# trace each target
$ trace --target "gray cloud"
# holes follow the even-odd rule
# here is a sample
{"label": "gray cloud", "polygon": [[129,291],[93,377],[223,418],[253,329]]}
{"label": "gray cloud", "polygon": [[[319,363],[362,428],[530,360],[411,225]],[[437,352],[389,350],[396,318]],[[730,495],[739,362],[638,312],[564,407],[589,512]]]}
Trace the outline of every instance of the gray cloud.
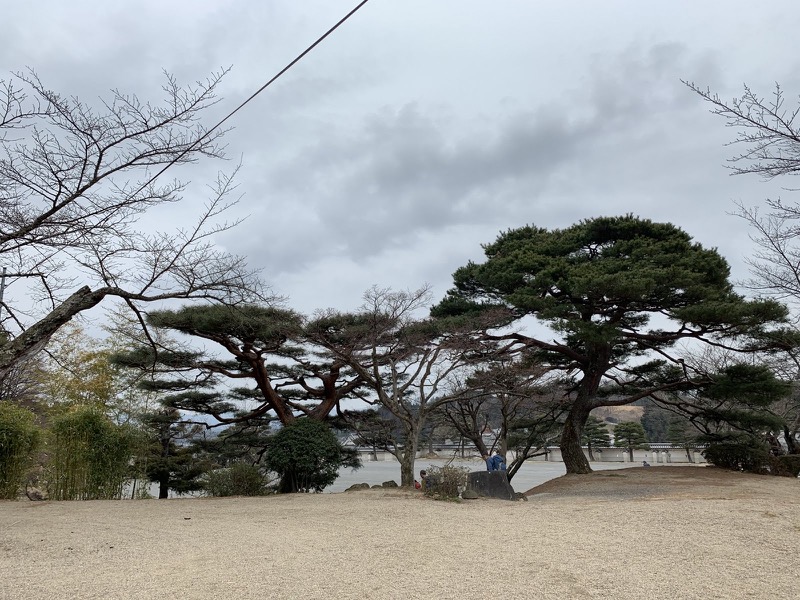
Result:
{"label": "gray cloud", "polygon": [[[361,261],[414,243],[417,235],[479,224],[503,228],[534,222],[565,224],[591,215],[624,212],[654,213],[681,182],[674,175],[675,163],[682,163],[683,177],[692,177],[691,147],[683,150],[683,156],[673,155],[681,136],[689,135],[679,127],[694,127],[702,113],[698,100],[678,80],[687,73],[713,76],[716,67],[707,55],[693,58],[683,45],[671,44],[635,50],[594,65],[582,87],[569,91],[562,102],[548,102],[522,110],[499,110],[493,117],[458,115],[454,109],[408,104],[395,108],[386,106],[346,126],[333,119],[316,121],[310,142],[285,155],[261,176],[265,190],[257,220],[277,238],[260,258],[271,272],[292,272],[322,257],[337,256]],[[628,199],[633,188],[639,194],[635,203]],[[258,244],[253,241],[246,254],[254,253]]]}
{"label": "gray cloud", "polygon": [[[735,199],[754,203],[780,189],[748,178],[729,178],[723,168],[731,132],[678,79],[691,79],[728,97],[739,94],[744,80],[767,94],[777,79],[794,95],[800,80],[794,40],[800,19],[789,0],[766,4],[757,11],[687,1],[582,3],[577,7],[512,0],[492,4],[476,0],[408,0],[401,3],[373,3],[237,116],[227,142],[232,162],[203,164],[171,173],[193,181],[180,214],[158,214],[162,223],[183,222],[205,195],[203,185],[218,168],[230,168],[242,156],[239,184],[244,198],[233,214],[251,218],[218,242],[264,268],[266,277],[301,307],[352,305],[369,284],[414,287],[427,280],[442,294],[455,267],[481,257],[480,244],[492,241],[500,230],[528,223],[560,228],[592,215],[630,213],[679,224],[708,246],[719,246],[734,264],[748,249],[746,226],[728,214]],[[270,77],[353,5],[347,0],[308,0],[301,9],[292,3],[193,1],[122,3],[41,2],[3,7],[6,24],[0,43],[0,64],[6,71],[32,65],[51,88],[90,100],[116,86],[156,100],[164,68],[188,83],[222,66],[234,65],[220,88],[225,99],[208,118],[221,116]]]}

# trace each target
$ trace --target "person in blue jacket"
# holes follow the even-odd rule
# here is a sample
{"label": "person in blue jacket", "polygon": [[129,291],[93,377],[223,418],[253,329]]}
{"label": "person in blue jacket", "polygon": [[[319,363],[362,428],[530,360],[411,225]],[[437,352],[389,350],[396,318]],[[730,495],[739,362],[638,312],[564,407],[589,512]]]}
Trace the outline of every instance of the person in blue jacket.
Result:
{"label": "person in blue jacket", "polygon": [[506,470],[506,465],[504,460],[502,456],[498,454],[492,455],[494,456],[483,455],[486,465],[488,471]]}

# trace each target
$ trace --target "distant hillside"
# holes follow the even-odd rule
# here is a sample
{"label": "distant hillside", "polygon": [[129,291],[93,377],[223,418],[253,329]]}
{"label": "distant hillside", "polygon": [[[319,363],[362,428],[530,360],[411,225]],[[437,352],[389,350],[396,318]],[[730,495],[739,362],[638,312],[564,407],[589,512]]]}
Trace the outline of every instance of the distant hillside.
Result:
{"label": "distant hillside", "polygon": [[640,406],[621,406],[617,407],[602,407],[592,410],[591,415],[608,422],[623,422],[640,421],[644,411],[644,407]]}

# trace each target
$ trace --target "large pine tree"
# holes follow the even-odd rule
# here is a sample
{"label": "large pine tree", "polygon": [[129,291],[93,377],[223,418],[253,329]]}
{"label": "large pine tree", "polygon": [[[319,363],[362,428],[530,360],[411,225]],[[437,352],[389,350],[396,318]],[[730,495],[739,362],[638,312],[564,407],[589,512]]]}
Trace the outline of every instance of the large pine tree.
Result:
{"label": "large pine tree", "polygon": [[559,444],[568,473],[586,473],[592,471],[579,443],[590,411],[601,406],[625,405],[661,391],[691,387],[697,382],[684,363],[678,341],[691,340],[745,350],[744,342],[763,338],[770,327],[785,320],[786,309],[776,301],[748,300],[734,292],[726,261],[716,250],[704,248],[676,226],[628,216],[589,219],[564,229],[550,230],[529,226],[505,232],[484,248],[487,260],[480,264],[471,262],[454,273],[455,286],[433,311],[434,316],[451,317],[498,309],[506,315],[494,324],[510,324],[529,315],[550,328],[543,336],[519,332],[501,333],[485,331],[488,339],[502,339],[517,347],[536,350],[540,361],[564,372],[570,382],[569,410]]}

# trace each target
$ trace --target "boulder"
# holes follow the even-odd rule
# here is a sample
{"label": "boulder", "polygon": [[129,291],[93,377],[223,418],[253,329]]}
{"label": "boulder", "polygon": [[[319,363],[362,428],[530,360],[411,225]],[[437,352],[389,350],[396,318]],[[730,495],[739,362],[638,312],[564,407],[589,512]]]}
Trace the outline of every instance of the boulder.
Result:
{"label": "boulder", "polygon": [[46,494],[38,488],[32,487],[26,487],[26,496],[32,501],[42,501],[47,499]]}
{"label": "boulder", "polygon": [[478,499],[479,497],[478,493],[475,490],[467,488],[461,494],[461,498],[464,499]]}
{"label": "boulder", "polygon": [[485,497],[512,500],[516,499],[514,491],[508,480],[506,471],[502,470],[496,471],[481,471],[469,473],[467,479],[467,488],[477,493],[479,497]]}
{"label": "boulder", "polygon": [[345,492],[354,491],[365,489],[369,489],[370,487],[371,486],[367,483],[357,483],[359,484],[354,484],[349,487],[345,490]]}
{"label": "boulder", "polygon": [[399,487],[397,483],[393,480],[388,480],[390,481],[386,481],[381,484],[381,487],[386,488],[395,488]]}

